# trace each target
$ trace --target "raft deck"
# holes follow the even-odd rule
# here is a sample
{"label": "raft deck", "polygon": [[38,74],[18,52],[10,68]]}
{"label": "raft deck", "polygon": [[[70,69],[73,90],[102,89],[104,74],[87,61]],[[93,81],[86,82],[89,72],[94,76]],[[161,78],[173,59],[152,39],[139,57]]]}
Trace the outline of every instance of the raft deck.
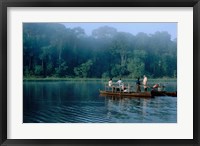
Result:
{"label": "raft deck", "polygon": [[126,84],[126,88],[127,87],[125,91],[121,89],[121,87],[120,86],[116,86],[110,87],[105,84],[105,89],[103,90],[99,90],[100,94],[100,96],[110,96],[127,97],[136,97],[151,98],[157,96],[166,96],[177,97],[177,92],[172,92],[160,91],[154,90],[148,91],[136,92],[134,91],[135,87],[130,85],[131,84]]}

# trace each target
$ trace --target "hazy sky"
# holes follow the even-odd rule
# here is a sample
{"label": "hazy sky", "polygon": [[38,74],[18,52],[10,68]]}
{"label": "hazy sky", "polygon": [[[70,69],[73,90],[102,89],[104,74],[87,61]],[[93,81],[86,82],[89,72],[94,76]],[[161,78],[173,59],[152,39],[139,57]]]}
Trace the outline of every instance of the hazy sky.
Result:
{"label": "hazy sky", "polygon": [[156,32],[157,31],[167,31],[171,36],[172,41],[173,39],[177,38],[177,23],[103,23],[99,22],[101,23],[61,23],[63,24],[68,28],[80,27],[84,29],[86,34],[89,35],[91,35],[92,31],[93,30],[103,26],[108,26],[116,28],[119,31],[128,32],[133,34],[134,35],[135,35],[140,32],[143,32],[148,34],[152,34]]}

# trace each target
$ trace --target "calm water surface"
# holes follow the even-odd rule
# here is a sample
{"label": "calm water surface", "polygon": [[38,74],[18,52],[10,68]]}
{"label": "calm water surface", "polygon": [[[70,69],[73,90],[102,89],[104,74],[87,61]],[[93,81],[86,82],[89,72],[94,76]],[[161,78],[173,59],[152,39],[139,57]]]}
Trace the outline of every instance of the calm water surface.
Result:
{"label": "calm water surface", "polygon": [[[24,81],[23,86],[23,122],[26,123],[177,123],[177,98],[164,96],[165,97],[157,97],[149,99],[139,98],[123,98],[103,97],[99,96],[99,89],[104,89],[104,81]],[[166,91],[176,91],[176,82],[170,82],[166,84]]]}

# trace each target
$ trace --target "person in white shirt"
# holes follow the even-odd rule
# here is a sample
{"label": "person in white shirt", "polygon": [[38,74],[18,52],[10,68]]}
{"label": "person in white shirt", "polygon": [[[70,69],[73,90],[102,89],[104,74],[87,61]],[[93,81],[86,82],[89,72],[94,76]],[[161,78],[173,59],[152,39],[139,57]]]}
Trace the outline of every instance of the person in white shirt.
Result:
{"label": "person in white shirt", "polygon": [[143,84],[145,92],[146,90],[147,92],[147,82],[148,80],[146,76],[144,74]]}
{"label": "person in white shirt", "polygon": [[122,86],[122,82],[121,78],[116,82],[120,85],[118,86],[121,87]]}
{"label": "person in white shirt", "polygon": [[112,88],[112,93],[115,89],[115,86],[113,86],[112,78],[111,77],[108,83],[108,86]]}
{"label": "person in white shirt", "polygon": [[111,87],[112,87],[113,83],[112,82],[112,78],[111,78],[108,83],[108,86]]}

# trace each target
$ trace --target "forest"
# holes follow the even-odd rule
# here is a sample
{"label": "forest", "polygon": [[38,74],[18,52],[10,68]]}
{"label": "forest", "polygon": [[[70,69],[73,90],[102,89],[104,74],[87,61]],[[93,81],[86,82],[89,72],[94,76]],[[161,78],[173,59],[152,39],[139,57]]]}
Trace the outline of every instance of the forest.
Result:
{"label": "forest", "polygon": [[84,29],[80,27],[71,28],[59,23],[23,23],[23,76],[26,78],[36,77],[41,78],[53,77],[62,78],[111,78],[115,77],[130,78],[135,78],[143,76],[144,74],[152,78],[177,78],[177,39],[171,40],[171,35],[165,31],[162,32],[158,31],[153,34],[148,34],[141,32],[135,35],[128,32],[123,32],[119,31],[115,28],[108,26],[103,26],[93,30],[91,35],[87,35]]}

